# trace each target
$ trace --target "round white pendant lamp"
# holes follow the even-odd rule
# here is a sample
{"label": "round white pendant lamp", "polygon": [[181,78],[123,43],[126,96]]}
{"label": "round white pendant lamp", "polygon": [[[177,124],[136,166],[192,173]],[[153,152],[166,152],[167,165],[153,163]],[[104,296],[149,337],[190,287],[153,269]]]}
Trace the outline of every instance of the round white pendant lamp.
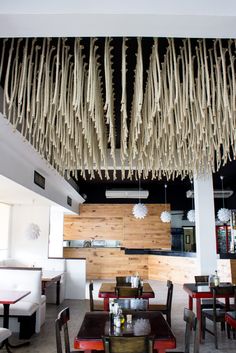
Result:
{"label": "round white pendant lamp", "polygon": [[171,221],[171,213],[168,211],[166,211],[167,194],[167,184],[164,185],[165,190],[164,188],[165,192],[165,211],[162,212],[160,216],[161,221],[165,223],[170,223]]}
{"label": "round white pendant lamp", "polygon": [[193,195],[192,200],[192,209],[187,212],[187,219],[190,221],[188,222],[194,223],[195,221],[195,217],[194,202],[194,197],[193,186],[193,182],[192,180],[190,181],[191,185],[192,195]]}
{"label": "round white pendant lamp", "polygon": [[221,185],[223,197],[222,196],[223,205],[222,205],[223,207],[218,210],[217,215],[219,221],[223,223],[227,223],[230,219],[231,215],[231,211],[229,209],[225,208],[224,200],[224,196],[223,191],[224,191],[223,182],[224,177],[222,176],[220,176],[221,181]]}
{"label": "round white pendant lamp", "polygon": [[143,204],[141,203],[137,203],[139,204],[135,204],[133,208],[133,213],[134,217],[138,219],[142,219],[147,215],[148,211],[147,207]]}
{"label": "round white pendant lamp", "polygon": [[193,209],[191,210],[189,210],[187,214],[187,218],[189,221],[190,222],[194,223],[195,221],[195,210]]}
{"label": "round white pendant lamp", "polygon": [[139,177],[139,203],[134,205],[132,212],[135,218],[138,219],[143,219],[148,214],[148,210],[146,206],[140,202],[140,196],[141,182]]}
{"label": "round white pendant lamp", "polygon": [[217,216],[219,220],[220,221],[224,223],[226,223],[230,220],[231,212],[230,210],[225,208],[222,208],[218,210],[217,215]]}

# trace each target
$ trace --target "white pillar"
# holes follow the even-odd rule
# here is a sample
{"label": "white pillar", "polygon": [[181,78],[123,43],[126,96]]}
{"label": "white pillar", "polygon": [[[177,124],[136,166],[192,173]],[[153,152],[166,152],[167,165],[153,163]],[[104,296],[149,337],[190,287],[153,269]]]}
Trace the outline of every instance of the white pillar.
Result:
{"label": "white pillar", "polygon": [[207,174],[203,176],[195,176],[194,179],[195,212],[196,238],[197,258],[199,275],[202,274],[212,274],[217,268],[216,238],[215,233],[215,220],[214,199],[212,175]]}

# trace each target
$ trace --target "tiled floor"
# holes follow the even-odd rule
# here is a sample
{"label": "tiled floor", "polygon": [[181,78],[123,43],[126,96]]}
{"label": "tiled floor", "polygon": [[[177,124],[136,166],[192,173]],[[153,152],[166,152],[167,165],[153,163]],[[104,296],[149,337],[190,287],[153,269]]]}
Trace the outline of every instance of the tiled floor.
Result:
{"label": "tiled floor", "polygon": [[[56,353],[55,336],[54,322],[58,312],[65,306],[69,306],[71,314],[70,327],[69,325],[71,340],[71,348],[73,345],[73,338],[76,334],[82,321],[84,313],[89,310],[89,304],[88,300],[66,300],[59,308],[52,304],[47,305],[47,316],[45,325],[42,327],[40,335],[34,335],[31,339],[31,344],[27,347],[12,350],[13,352],[22,353]],[[172,328],[177,340],[177,349],[179,350],[183,349],[184,330],[183,315],[183,311],[184,307],[187,307],[188,300],[187,295],[183,290],[181,285],[174,284],[174,288],[172,317]],[[225,333],[219,330],[219,349],[215,350],[214,345],[213,336],[206,334],[206,340],[200,347],[200,353],[207,353],[216,352],[223,353],[236,352],[236,340],[228,340]],[[165,302],[166,292],[166,283],[155,281],[149,281],[157,294],[157,297],[151,301]],[[101,282],[95,282],[94,284],[95,296]]]}

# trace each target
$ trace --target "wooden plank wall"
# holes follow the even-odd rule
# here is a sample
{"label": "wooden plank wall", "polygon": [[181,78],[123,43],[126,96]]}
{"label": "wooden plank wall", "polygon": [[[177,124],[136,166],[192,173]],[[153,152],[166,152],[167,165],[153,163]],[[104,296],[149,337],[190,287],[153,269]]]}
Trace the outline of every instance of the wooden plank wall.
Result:
{"label": "wooden plank wall", "polygon": [[90,240],[96,239],[121,240],[121,247],[132,248],[153,248],[170,249],[171,245],[170,232],[170,223],[163,223],[160,219],[160,213],[166,209],[169,210],[169,205],[159,204],[148,204],[148,214],[143,220],[135,219],[132,213],[133,204],[86,204],[80,206],[80,215],[66,215],[64,218],[64,240]]}
{"label": "wooden plank wall", "polygon": [[168,279],[172,280],[174,283],[178,283],[182,284],[188,282],[194,283],[194,277],[197,273],[197,263],[196,258],[187,257],[169,256],[164,256],[148,255],[148,273],[149,279],[153,279],[162,281],[166,281]]}
{"label": "wooden plank wall", "polygon": [[231,279],[232,283],[236,283],[236,259],[232,259],[230,260],[231,274]]}
{"label": "wooden plank wall", "polygon": [[115,277],[121,275],[119,276],[134,275],[137,271],[141,277],[148,280],[148,255],[125,255],[124,250],[117,248],[112,249],[112,248],[103,249],[101,248],[64,248],[64,258],[86,258],[86,279],[111,279],[114,281]]}

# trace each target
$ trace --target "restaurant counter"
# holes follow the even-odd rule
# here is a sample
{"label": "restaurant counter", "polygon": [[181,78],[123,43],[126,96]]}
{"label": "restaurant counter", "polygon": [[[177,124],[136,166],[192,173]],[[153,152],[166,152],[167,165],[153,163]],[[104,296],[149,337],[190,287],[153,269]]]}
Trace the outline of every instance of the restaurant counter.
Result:
{"label": "restaurant counter", "polygon": [[196,257],[196,253],[194,252],[190,252],[172,251],[171,249],[167,250],[157,249],[137,249],[123,248],[125,252],[125,254],[141,254],[139,255],[146,254],[150,255],[169,256],[188,257]]}
{"label": "restaurant counter", "polygon": [[236,253],[221,253],[219,254],[220,258],[221,259],[236,259]]}

